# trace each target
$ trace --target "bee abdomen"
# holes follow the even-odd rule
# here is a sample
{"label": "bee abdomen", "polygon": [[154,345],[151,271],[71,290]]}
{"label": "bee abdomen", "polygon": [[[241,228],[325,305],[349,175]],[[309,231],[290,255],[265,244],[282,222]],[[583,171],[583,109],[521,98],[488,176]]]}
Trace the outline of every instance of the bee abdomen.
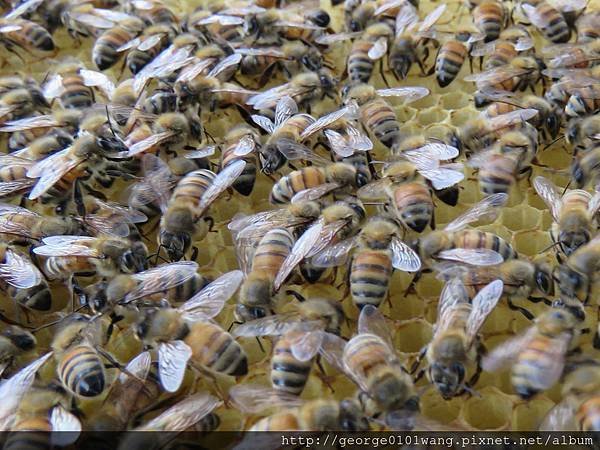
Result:
{"label": "bee abdomen", "polygon": [[365,250],[356,254],[352,262],[350,277],[350,287],[353,300],[357,307],[361,308],[368,304],[379,306],[386,296],[392,271],[391,261],[389,256],[386,252],[372,251]]}
{"label": "bee abdomen", "polygon": [[275,389],[291,393],[297,395],[301,393],[305,386],[312,366],[312,360],[306,361],[298,361],[292,354],[289,341],[285,335],[277,343],[274,348],[271,364],[271,383]]}
{"label": "bee abdomen", "polygon": [[241,347],[233,338],[230,334],[224,331],[219,326],[206,323],[201,323],[196,325],[185,340],[193,351],[193,358],[210,369],[224,374],[238,376],[245,375],[248,371],[247,356]]}
{"label": "bee abdomen", "polygon": [[420,183],[406,183],[395,189],[393,193],[393,200],[400,219],[406,225],[415,231],[422,232],[431,221],[433,213],[433,204],[430,193],[427,187]]}
{"label": "bee abdomen", "polygon": [[447,87],[456,77],[461,69],[467,54],[467,49],[463,44],[457,41],[450,41],[442,46],[436,59],[435,71],[437,80],[440,87]]}
{"label": "bee abdomen", "polygon": [[275,229],[266,233],[261,240],[253,257],[252,268],[253,271],[263,271],[269,274],[274,279],[285,259],[289,254],[294,243],[293,235],[286,229]]}
{"label": "bee abdomen", "polygon": [[223,155],[222,168],[240,159],[245,160],[246,165],[240,175],[233,184],[233,188],[242,195],[247,196],[252,192],[255,183],[257,171],[257,163],[256,156],[252,155],[248,155],[243,157],[236,156],[234,153],[236,146],[231,146],[224,151]]}
{"label": "bee abdomen", "polygon": [[548,370],[553,362],[553,356],[548,350],[556,344],[551,339],[541,336],[530,342],[527,348],[520,353],[517,363],[513,366],[512,375],[512,383],[518,395],[525,399],[529,398],[547,387],[541,384],[539,378],[540,374]]}
{"label": "bee abdomen", "polygon": [[75,394],[86,397],[93,397],[99,395],[103,392],[105,384],[105,378],[103,365],[98,355],[93,349],[86,345],[80,345],[67,350],[61,359],[57,369],[59,377],[65,387]]}

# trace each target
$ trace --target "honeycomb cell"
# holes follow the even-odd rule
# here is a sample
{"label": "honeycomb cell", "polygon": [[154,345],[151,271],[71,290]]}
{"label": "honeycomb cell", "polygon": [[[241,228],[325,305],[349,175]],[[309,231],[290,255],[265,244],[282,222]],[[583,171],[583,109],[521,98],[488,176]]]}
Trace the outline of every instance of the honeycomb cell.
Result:
{"label": "honeycomb cell", "polygon": [[487,387],[479,391],[480,396],[468,398],[465,402],[460,413],[461,418],[467,425],[480,430],[502,430],[510,428],[513,403],[513,399],[494,387]]}
{"label": "honeycomb cell", "polygon": [[540,211],[534,208],[527,206],[517,206],[519,207],[503,208],[501,215],[499,219],[501,223],[511,231],[516,232],[534,231],[538,229],[540,224],[541,216],[542,215]]}
{"label": "honeycomb cell", "polygon": [[395,328],[394,345],[398,352],[403,353],[417,353],[430,341],[432,334],[431,324],[421,319],[416,319],[414,320],[408,320],[397,324]]}
{"label": "honeycomb cell", "polygon": [[420,125],[425,126],[432,124],[438,124],[444,122],[449,116],[448,112],[436,106],[430,108],[421,110],[418,115],[417,120]]}
{"label": "honeycomb cell", "polygon": [[519,231],[513,236],[512,245],[518,249],[519,253],[530,256],[536,255],[547,249],[552,243],[549,234],[541,231],[534,230],[532,231]]}
{"label": "honeycomb cell", "polygon": [[400,123],[406,123],[412,121],[415,117],[417,113],[417,109],[407,106],[402,106],[395,108],[396,116]]}
{"label": "honeycomb cell", "polygon": [[411,103],[411,107],[421,110],[433,107],[438,105],[440,98],[440,94],[431,94],[421,99]]}
{"label": "honeycomb cell", "polygon": [[440,106],[445,109],[450,111],[459,110],[469,105],[472,97],[464,92],[457,91],[443,94],[441,96]]}
{"label": "honeycomb cell", "polygon": [[538,430],[543,419],[550,409],[554,406],[554,402],[545,396],[540,395],[528,402],[525,402],[516,406],[513,411],[511,429],[522,431],[533,431]]}
{"label": "honeycomb cell", "polygon": [[463,399],[459,398],[455,398],[448,400],[444,400],[436,389],[431,387],[426,390],[421,397],[420,406],[421,411],[424,416],[440,424],[448,424],[456,420],[460,412],[461,406]]}

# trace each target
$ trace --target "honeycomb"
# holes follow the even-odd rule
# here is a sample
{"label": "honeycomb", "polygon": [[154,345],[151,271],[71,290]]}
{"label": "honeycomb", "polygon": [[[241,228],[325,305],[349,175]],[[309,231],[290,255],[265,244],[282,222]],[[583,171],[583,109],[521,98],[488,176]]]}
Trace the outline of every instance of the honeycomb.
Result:
{"label": "honeycomb", "polygon": [[[527,401],[519,399],[511,387],[509,370],[494,373],[483,372],[475,388],[476,394],[444,400],[424,377],[418,383],[421,415],[441,425],[479,430],[536,430],[549,410],[561,400],[561,386],[557,385]],[[508,203],[493,222],[482,222],[477,228],[492,232],[505,239],[522,255],[534,258],[545,258],[556,265],[552,251],[546,251],[551,242],[549,234],[552,218],[546,206],[536,193],[530,182],[537,174],[549,178],[558,186],[565,186],[569,179],[568,171],[572,155],[563,140],[538,153],[539,165],[535,165],[530,179],[523,179],[512,189]],[[474,85],[461,79],[470,72],[466,63],[457,78],[447,88],[440,88],[433,77],[422,77],[414,66],[402,85],[428,87],[432,94],[408,105],[399,100],[391,99],[404,134],[424,135],[428,139],[447,139],[450,133],[468,123],[479,114],[472,101]],[[432,336],[442,284],[432,273],[425,273],[416,285],[414,292],[405,295],[413,276],[397,271],[392,276],[389,300],[381,305],[381,311],[389,319],[393,343],[409,367]],[[273,181],[259,173],[252,195],[247,198],[233,192],[217,201],[211,210],[216,229],[203,241],[194,243],[200,250],[198,261],[201,274],[214,277],[237,267],[237,261],[227,224],[236,213],[250,214],[273,208],[267,200]],[[236,384],[247,383],[269,384],[269,367],[272,346],[268,338],[262,338],[262,350],[255,339],[240,339],[249,357],[249,375],[237,378],[218,376],[216,382],[205,378],[196,381],[189,370],[181,392],[209,391],[223,393]],[[50,59],[39,59],[25,54],[26,66],[10,53],[2,51],[2,75],[28,71],[40,82],[56,62],[71,55],[91,68],[91,41],[85,38],[77,45],[62,28],[53,35],[60,51]],[[518,312],[511,310],[503,298],[488,318],[482,330],[483,343],[488,350],[530,326],[531,322]],[[338,287],[344,282],[344,270],[340,268],[315,284],[288,285],[306,297],[317,296],[339,300],[349,320],[341,333],[350,338],[355,330],[358,311]],[[326,375],[314,367],[302,395],[304,399],[331,398],[342,399],[353,395],[357,387],[346,377],[325,364]],[[441,228],[482,198],[475,173],[466,166],[465,180],[460,184],[459,204],[451,207],[435,199],[436,227]],[[126,362],[141,351],[141,344],[126,326],[115,332],[105,349],[119,361]],[[252,425],[259,417],[246,417],[226,402],[215,411],[221,419],[220,430],[238,430]],[[235,112],[220,110],[210,116],[205,124],[208,133],[217,139],[241,119]],[[448,28],[469,24],[469,13],[451,17],[456,4],[450,5],[439,27]],[[321,0],[319,5],[331,14],[333,29],[340,30],[343,22],[342,7],[332,7],[329,0]],[[342,42],[328,57],[334,60],[339,74],[350,44]],[[584,326],[594,331],[597,327],[597,305],[593,301],[585,307],[586,319]],[[103,405],[101,397],[93,400],[77,400],[85,418]],[[206,2],[197,1],[163,2],[182,14]],[[227,329],[233,321],[234,296],[217,320]],[[52,286],[59,301],[53,307],[54,314],[67,307],[66,291],[59,286]],[[524,299],[515,301],[537,316],[548,307],[543,304],[533,304]],[[53,332],[44,330],[38,334],[39,354],[47,348]],[[595,351],[591,344],[593,332],[581,336],[581,348],[586,355]],[[336,103],[327,99],[313,108],[313,115],[334,109]],[[39,373],[42,381],[54,378],[54,365],[46,364]],[[419,12],[425,14],[440,4],[434,1],[420,0]],[[16,317],[17,312],[8,299],[4,299],[0,308],[10,317]],[[111,200],[121,200],[124,185],[117,183],[108,195]],[[375,144],[373,160],[385,159],[387,152],[380,144]],[[131,76],[127,70],[121,75],[118,66],[104,72],[115,78]],[[32,315],[27,318],[34,326],[47,322],[47,317]],[[150,231],[148,244],[150,254],[156,251],[155,231]],[[378,88],[385,87],[377,69],[370,81]],[[599,10],[600,0],[591,0],[587,10]],[[34,209],[52,215],[52,209],[34,205]],[[538,31],[533,31],[538,46],[544,45]],[[272,79],[267,87],[281,84],[283,78]],[[118,375],[118,371],[109,371],[111,380]],[[408,232],[407,240],[418,236]],[[23,364],[35,355],[23,357]],[[376,209],[368,207],[370,215]]]}

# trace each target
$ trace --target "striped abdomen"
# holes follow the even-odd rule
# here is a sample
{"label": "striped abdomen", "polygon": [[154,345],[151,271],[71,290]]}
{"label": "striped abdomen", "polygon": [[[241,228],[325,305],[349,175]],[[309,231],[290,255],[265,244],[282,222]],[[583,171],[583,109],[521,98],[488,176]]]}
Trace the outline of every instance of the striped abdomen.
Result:
{"label": "striped abdomen", "polygon": [[473,10],[473,21],[478,30],[485,35],[485,42],[489,42],[498,38],[500,34],[504,21],[504,11],[501,4],[494,0],[485,0]]}
{"label": "striped abdomen", "polygon": [[121,26],[117,26],[107,30],[98,37],[93,46],[92,51],[92,58],[98,69],[103,70],[110,68],[118,61],[122,53],[117,51],[118,48],[135,38],[136,34],[127,28]]}
{"label": "striped abdomen", "polygon": [[62,83],[65,90],[59,97],[64,108],[69,109],[78,109],[91,107],[94,102],[94,98],[92,90],[84,84],[82,77],[77,73],[70,73],[62,76]]}
{"label": "striped abdomen", "polygon": [[6,37],[17,44],[28,49],[32,48],[43,51],[51,51],[55,49],[55,45],[49,32],[42,26],[32,21],[20,19],[22,20],[15,21],[15,25],[22,27],[15,31],[5,33]]}
{"label": "striped abdomen", "polygon": [[493,102],[486,108],[485,113],[487,117],[494,117],[514,111],[520,109],[519,107],[507,103],[499,102]]}
{"label": "striped abdomen", "polygon": [[571,31],[563,15],[557,10],[549,4],[545,2],[543,2],[536,7],[537,13],[546,25],[541,30],[545,37],[554,44],[565,43],[570,39]]}
{"label": "striped abdomen", "polygon": [[521,351],[512,369],[511,377],[512,385],[521,398],[527,399],[539,392],[548,388],[540,379],[541,375],[550,370],[555,363],[556,353],[553,349],[558,345],[557,339],[547,336],[539,335],[530,341],[526,348]]}
{"label": "striped abdomen", "polygon": [[233,338],[230,334],[219,327],[218,325],[206,322],[198,322],[190,326],[190,332],[183,340],[193,349],[192,359],[196,362],[216,372],[237,376],[245,375],[248,371],[247,357],[243,349]]}
{"label": "striped abdomen", "polygon": [[347,64],[348,76],[351,83],[368,83],[369,80],[373,71],[374,62],[368,55],[369,50],[373,47],[373,43],[368,41],[359,39],[354,42],[350,51]]}
{"label": "striped abdomen", "polygon": [[194,276],[179,284],[163,293],[161,296],[172,302],[184,302],[189,299],[205,287],[210,281],[209,279],[199,274],[194,274]]}
{"label": "striped abdomen", "polygon": [[202,196],[206,190],[213,182],[215,178],[215,174],[209,170],[201,169],[200,170],[194,171],[186,175],[179,181],[172,194],[169,203],[172,204],[182,205],[186,204],[193,208],[198,205]]}
{"label": "striped abdomen", "polygon": [[600,396],[597,395],[584,401],[577,410],[576,415],[576,419],[581,431],[600,431]]}
{"label": "striped abdomen", "polygon": [[241,159],[245,161],[246,165],[238,178],[234,182],[232,186],[236,191],[245,196],[250,195],[253,189],[255,183],[257,171],[257,158],[255,153],[251,153],[243,156],[238,156],[233,153],[239,142],[235,142],[227,147],[222,153],[222,160],[221,165],[223,168],[236,161]]}
{"label": "striped abdomen", "polygon": [[500,41],[495,43],[493,52],[489,55],[484,64],[484,70],[489,70],[495,67],[502,66],[508,64],[515,58],[518,56],[518,52],[515,49],[514,45],[509,42],[505,41]]}
{"label": "striped abdomen", "polygon": [[95,350],[87,345],[77,345],[67,350],[62,354],[57,368],[58,376],[65,388],[77,395],[88,397],[94,397],[99,395],[104,391],[105,383],[105,377],[103,364]]}
{"label": "striped abdomen", "polygon": [[430,192],[427,186],[419,182],[408,182],[400,185],[394,188],[392,195],[393,203],[399,218],[405,225],[417,232],[422,232],[428,224],[432,222],[433,213],[434,207]]}
{"label": "striped abdomen", "polygon": [[312,365],[313,360],[305,361],[299,361],[293,356],[291,348],[292,340],[296,335],[293,331],[282,335],[274,346],[271,362],[271,382],[274,389],[290,393],[296,395],[300,395],[304,388],[308,379]]}
{"label": "striped abdomen", "polygon": [[453,248],[478,249],[490,249],[495,251],[501,255],[505,260],[517,258],[517,254],[510,244],[507,241],[493,233],[471,229],[467,229],[452,233],[451,241]]}
{"label": "striped abdomen", "polygon": [[443,44],[438,53],[436,59],[435,68],[436,78],[440,87],[446,87],[454,80],[460,71],[469,51],[462,42],[455,40],[450,40]]}
{"label": "striped abdomen", "polygon": [[364,249],[357,252],[352,261],[350,271],[350,287],[353,301],[357,307],[361,309],[368,304],[379,306],[385,298],[387,293],[392,272],[391,256],[389,250],[378,250]]}
{"label": "striped abdomen", "polygon": [[273,187],[270,196],[270,202],[276,204],[288,203],[294,195],[302,190],[319,186],[327,182],[324,170],[322,168],[314,166],[310,166],[292,172],[280,179]]}
{"label": "striped abdomen", "polygon": [[400,141],[400,125],[392,108],[385,100],[378,98],[364,104],[360,109],[361,122],[374,134],[376,138],[389,148],[390,148],[396,143]]}
{"label": "striped abdomen", "polygon": [[600,88],[594,85],[592,85],[574,89],[572,92],[565,107],[565,113],[571,117],[580,117],[594,114],[600,110],[600,94],[599,92]]}
{"label": "striped abdomen", "polygon": [[368,334],[363,334],[355,337],[346,345],[343,356],[345,365],[351,370],[357,381],[361,385],[373,386],[379,382],[379,375],[387,374],[390,363],[390,351],[384,342],[376,336]]}
{"label": "striped abdomen", "polygon": [[81,164],[66,173],[58,180],[40,197],[40,201],[44,204],[51,203],[55,203],[65,198],[70,195],[72,187],[77,179],[88,179],[92,175],[86,170],[87,162],[82,162]]}
{"label": "striped abdomen", "polygon": [[484,194],[504,193],[508,193],[513,185],[516,181],[516,175],[518,168],[518,162],[516,158],[501,154],[497,154],[489,157],[488,159],[480,168],[478,176],[480,189]]}
{"label": "striped abdomen", "polygon": [[96,267],[90,259],[84,257],[72,256],[53,256],[48,258],[47,258],[43,266],[45,275],[50,279],[65,279],[74,274],[92,274],[96,272]]}
{"label": "striped abdomen", "polygon": [[289,254],[294,244],[294,239],[290,231],[284,228],[278,228],[267,232],[260,241],[253,256],[252,265],[252,272],[259,272],[268,276],[271,281],[274,280],[284,261]]}
{"label": "striped abdomen", "polygon": [[[160,43],[148,49],[143,51],[137,48],[134,48],[127,54],[126,61],[127,66],[133,74],[136,74],[159,54],[168,44],[168,39],[164,36],[160,39]],[[151,36],[146,37],[148,40]]]}

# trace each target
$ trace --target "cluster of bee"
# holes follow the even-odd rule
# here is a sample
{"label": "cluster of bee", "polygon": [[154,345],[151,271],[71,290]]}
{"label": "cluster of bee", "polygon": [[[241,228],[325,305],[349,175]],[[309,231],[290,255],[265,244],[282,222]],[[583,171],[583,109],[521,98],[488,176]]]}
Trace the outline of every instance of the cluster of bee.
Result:
{"label": "cluster of bee", "polygon": [[[5,3],[0,25],[4,75],[0,76],[0,135],[6,146],[0,157],[0,311],[1,429],[5,431],[157,430],[210,432],[216,429],[281,430],[374,430],[441,429],[420,408],[425,390],[432,389],[441,401],[477,395],[481,375],[510,367],[512,390],[526,402],[562,383],[561,400],[537,426],[546,429],[600,430],[599,333],[585,325],[596,319],[595,283],[600,251],[597,214],[600,207],[600,92],[598,11],[586,1],[542,0],[445,2],[436,7],[409,0],[281,1],[258,0],[206,1],[190,12],[157,0],[28,0]],[[491,229],[475,226],[505,214],[517,191],[531,187],[552,217],[551,245],[533,259]],[[460,126],[445,126],[444,136],[430,136],[425,125],[414,133],[398,115],[399,108],[420,108],[433,94],[463,82],[476,88],[469,97],[479,111]],[[433,289],[441,282],[431,337],[419,353],[402,353],[394,336],[395,314],[426,285]],[[486,349],[482,326],[505,303],[526,324],[493,349]],[[573,160],[562,167],[542,163],[546,149],[565,144]],[[45,73],[38,77],[6,68],[20,59],[26,64],[44,60]],[[479,183],[479,200],[465,210],[463,199],[472,176]],[[39,447],[70,445],[70,438],[39,434]],[[306,387],[317,379],[332,392],[316,400]],[[256,380],[257,352],[269,363],[265,383]],[[242,416],[237,425],[221,424],[220,412],[235,410]],[[28,437],[14,433],[4,445],[18,449]],[[338,376],[351,381],[352,391],[329,383]],[[557,175],[568,180],[560,187],[550,180]],[[582,346],[585,335],[593,336],[593,346]],[[471,74],[461,74],[468,58]]]}

